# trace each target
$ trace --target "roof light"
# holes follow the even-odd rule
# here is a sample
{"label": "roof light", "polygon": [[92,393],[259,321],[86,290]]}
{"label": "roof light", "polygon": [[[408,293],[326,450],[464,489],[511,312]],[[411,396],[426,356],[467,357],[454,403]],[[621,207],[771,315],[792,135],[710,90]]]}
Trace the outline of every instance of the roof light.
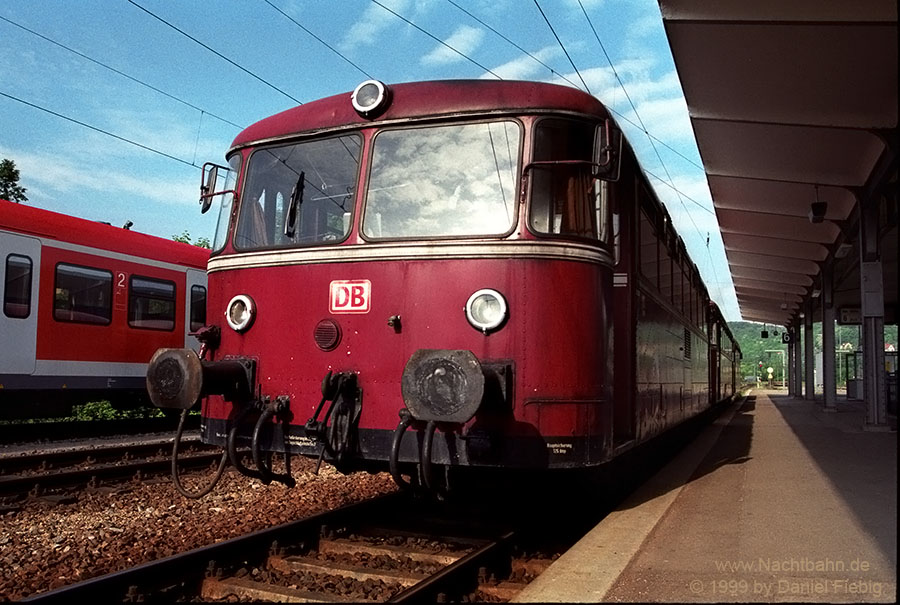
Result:
{"label": "roof light", "polygon": [[351,101],[354,108],[362,117],[373,118],[385,110],[390,103],[390,90],[386,85],[379,81],[375,80],[367,80],[358,85],[351,96]]}

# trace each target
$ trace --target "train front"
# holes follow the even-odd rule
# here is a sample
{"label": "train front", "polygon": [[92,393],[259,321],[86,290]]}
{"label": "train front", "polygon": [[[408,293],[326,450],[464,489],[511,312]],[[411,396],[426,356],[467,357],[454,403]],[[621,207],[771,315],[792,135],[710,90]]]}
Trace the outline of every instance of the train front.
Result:
{"label": "train front", "polygon": [[323,459],[343,470],[390,470],[398,484],[442,488],[453,473],[473,469],[551,469],[579,467],[604,461],[611,447],[609,304],[613,265],[609,175],[614,174],[616,136],[597,101],[572,89],[540,84],[469,82],[408,84],[390,88],[370,80],[352,94],[310,103],[259,122],[240,135],[230,153],[224,194],[211,173],[202,199],[223,198],[212,258],[209,264],[209,317],[221,318],[201,331],[201,355],[185,350],[159,350],[151,365],[147,382],[156,405],[186,409],[202,398],[203,439],[229,448],[250,447],[258,469],[240,469],[264,479],[291,481],[272,472],[266,454],[285,451]]}

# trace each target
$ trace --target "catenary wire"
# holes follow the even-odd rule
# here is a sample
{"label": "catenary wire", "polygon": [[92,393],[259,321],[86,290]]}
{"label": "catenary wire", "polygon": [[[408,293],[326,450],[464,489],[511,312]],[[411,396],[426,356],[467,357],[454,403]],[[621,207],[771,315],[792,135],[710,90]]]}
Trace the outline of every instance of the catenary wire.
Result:
{"label": "catenary wire", "polygon": [[[522,47],[486,22],[463,7],[453,0],[445,0],[449,3],[483,26],[528,57],[545,68],[551,73],[576,88],[579,88],[575,83],[563,74],[559,72],[536,56]],[[704,170],[703,166],[697,163],[692,159],[686,156],[673,147],[649,132],[645,133],[666,148],[700,170]],[[623,114],[608,106],[607,109],[621,120],[630,124],[636,128],[641,127]]]}
{"label": "catenary wire", "polygon": [[538,0],[534,0],[534,3],[551,32],[554,36],[576,73],[581,81],[584,88],[589,94],[592,94],[589,88],[568,52],[540,5]]}
{"label": "catenary wire", "polygon": [[0,90],[0,95],[20,103],[50,114],[63,119],[132,145],[157,154],[195,168],[201,168],[193,163],[148,146],[91,125],[54,111],[30,102],[4,92]]}
{"label": "catenary wire", "polygon": [[477,66],[498,79],[503,80],[500,76],[464,53],[453,47],[424,29],[383,4],[377,0],[370,0],[375,4],[415,28],[422,33],[426,35],[439,43]]}
{"label": "catenary wire", "polygon": [[373,76],[371,75],[347,57],[289,15],[269,0],[262,0],[267,4],[316,40],[364,75],[368,78],[373,78]]}
{"label": "catenary wire", "polygon": [[[641,130],[647,136],[653,150],[666,174],[673,190],[675,191],[681,205],[695,230],[702,238],[702,233],[684,203],[681,192],[674,185],[674,181],[659,151],[649,133],[639,113],[624,84],[610,58],[590,18],[581,1],[577,0],[586,20],[590,27],[615,77],[623,91],[640,125]],[[699,207],[706,208],[694,201]],[[539,0],[534,0],[536,4]]]}
{"label": "catenary wire", "polygon": [[126,0],[131,4],[147,14],[201,46],[254,78],[292,100],[298,104],[303,103],[285,91],[264,79],[258,75],[202,42],[176,26],[142,6],[133,0]]}
{"label": "catenary wire", "polygon": [[244,127],[176,96],[145,82],[126,73],[87,55],[9,19],[0,15],[0,19],[31,34],[102,67],[145,87],[196,110],[197,110],[223,122],[242,130]]}

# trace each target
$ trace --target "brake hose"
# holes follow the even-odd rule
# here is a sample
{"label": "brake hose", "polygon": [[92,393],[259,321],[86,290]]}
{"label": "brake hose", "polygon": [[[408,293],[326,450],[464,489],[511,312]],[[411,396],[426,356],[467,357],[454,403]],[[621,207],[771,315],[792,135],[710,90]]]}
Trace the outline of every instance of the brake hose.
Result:
{"label": "brake hose", "polygon": [[211,482],[204,488],[198,491],[190,491],[181,484],[181,478],[178,467],[178,456],[179,446],[189,408],[182,411],[174,440],[172,456],[172,477],[176,489],[182,496],[193,499],[197,499],[206,495],[213,489],[223,475],[225,467],[228,461],[228,455],[227,448],[223,453],[222,458],[220,459],[216,473]]}

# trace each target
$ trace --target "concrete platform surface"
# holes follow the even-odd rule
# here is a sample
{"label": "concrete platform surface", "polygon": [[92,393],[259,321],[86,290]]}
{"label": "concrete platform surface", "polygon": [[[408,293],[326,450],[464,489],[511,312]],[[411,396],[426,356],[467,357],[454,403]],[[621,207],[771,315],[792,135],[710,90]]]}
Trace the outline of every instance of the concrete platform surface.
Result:
{"label": "concrete platform surface", "polygon": [[897,433],[863,431],[865,403],[840,400],[838,413],[825,413],[820,403],[795,398],[772,391],[757,391],[741,404],[724,413],[674,459],[518,595],[516,602],[895,602],[896,596],[897,536]]}

